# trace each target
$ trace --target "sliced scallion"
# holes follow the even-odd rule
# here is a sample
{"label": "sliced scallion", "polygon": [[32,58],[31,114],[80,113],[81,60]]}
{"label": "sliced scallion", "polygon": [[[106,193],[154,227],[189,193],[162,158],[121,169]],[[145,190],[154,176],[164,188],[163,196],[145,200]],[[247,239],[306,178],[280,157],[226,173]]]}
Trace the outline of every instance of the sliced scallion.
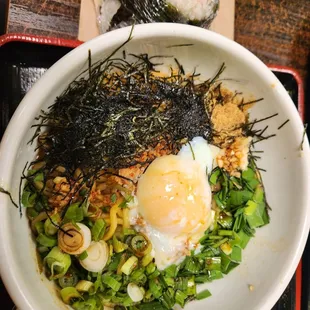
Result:
{"label": "sliced scallion", "polygon": [[121,268],[121,272],[127,275],[129,275],[132,271],[137,265],[138,261],[138,258],[134,256],[131,256],[124,264]]}
{"label": "sliced scallion", "polygon": [[196,299],[199,300],[201,300],[209,297],[212,296],[212,295],[209,290],[206,290],[202,291],[196,295]]}
{"label": "sliced scallion", "polygon": [[104,220],[102,219],[97,219],[94,224],[92,228],[91,229],[92,240],[97,241],[101,240],[103,237],[105,232],[106,226],[106,224]]}
{"label": "sliced scallion", "polygon": [[116,291],[118,291],[120,288],[122,284],[118,281],[116,280],[111,276],[107,275],[103,275],[102,278],[102,282],[113,290]]}
{"label": "sliced scallion", "polygon": [[92,282],[84,280],[80,280],[76,285],[75,287],[77,291],[85,293],[85,292],[89,292],[93,286],[95,284]]}
{"label": "sliced scallion", "polygon": [[41,245],[47,247],[53,247],[57,245],[57,239],[46,235],[42,233],[39,233],[38,238],[37,236],[36,241]]}
{"label": "sliced scallion", "polygon": [[64,303],[66,304],[70,304],[73,299],[82,299],[82,297],[78,291],[73,287],[64,287],[60,292],[61,297]]}

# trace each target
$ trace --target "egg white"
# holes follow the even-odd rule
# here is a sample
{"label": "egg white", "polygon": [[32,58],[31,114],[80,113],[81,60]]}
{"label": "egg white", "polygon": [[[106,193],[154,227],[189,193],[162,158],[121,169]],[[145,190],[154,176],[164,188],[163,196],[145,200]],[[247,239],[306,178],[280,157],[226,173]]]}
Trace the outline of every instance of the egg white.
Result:
{"label": "egg white", "polygon": [[[184,260],[185,256],[189,255],[193,249],[197,254],[200,250],[199,239],[202,237],[199,225],[192,231],[190,236],[187,234],[175,234],[174,232],[164,233],[159,231],[146,222],[139,213],[139,203],[137,197],[135,196],[128,205],[130,212],[129,211],[130,222],[136,230],[144,233],[148,237],[152,244],[152,254],[158,269],[162,270],[172,264],[179,264]],[[203,170],[210,173],[217,163],[215,159],[220,149],[214,146],[209,145],[206,140],[201,137],[195,137],[194,139],[182,147],[178,155],[191,161],[194,160],[198,161]],[[208,227],[212,225],[214,218],[214,211],[211,211],[210,221],[209,219]],[[207,172],[205,177],[208,178]]]}
{"label": "egg white", "polygon": [[199,162],[204,171],[210,174],[212,170],[216,165],[216,158],[220,150],[219,148],[210,144],[202,137],[198,136],[193,138],[190,142],[183,145],[181,149],[177,155],[186,158],[191,159]]}

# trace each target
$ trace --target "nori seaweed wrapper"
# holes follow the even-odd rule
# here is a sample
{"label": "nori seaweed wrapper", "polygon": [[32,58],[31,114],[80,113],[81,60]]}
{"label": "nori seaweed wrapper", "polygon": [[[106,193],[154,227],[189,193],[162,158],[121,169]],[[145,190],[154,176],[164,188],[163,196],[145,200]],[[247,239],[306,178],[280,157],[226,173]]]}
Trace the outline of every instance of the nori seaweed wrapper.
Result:
{"label": "nori seaweed wrapper", "polygon": [[120,0],[121,4],[121,7],[118,12],[113,18],[111,23],[112,29],[126,26],[131,25],[134,23],[138,24],[141,23],[165,22],[169,22],[190,24],[203,27],[208,28],[215,17],[219,6],[219,1],[217,0],[214,1],[214,6],[210,15],[206,14],[206,17],[202,20],[194,19],[196,20],[191,20],[181,12],[175,7],[167,1],[163,0]]}

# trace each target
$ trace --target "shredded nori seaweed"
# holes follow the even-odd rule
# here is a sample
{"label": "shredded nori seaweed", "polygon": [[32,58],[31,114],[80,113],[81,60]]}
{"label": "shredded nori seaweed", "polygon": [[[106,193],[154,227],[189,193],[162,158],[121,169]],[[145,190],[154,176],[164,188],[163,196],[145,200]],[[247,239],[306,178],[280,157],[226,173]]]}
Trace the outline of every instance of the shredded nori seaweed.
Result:
{"label": "shredded nori seaweed", "polygon": [[[162,141],[173,151],[177,151],[182,145],[196,136],[203,136],[206,140],[211,141],[211,125],[205,105],[205,94],[214,83],[215,77],[197,85],[193,76],[185,76],[181,64],[178,72],[171,70],[171,76],[156,76],[155,65],[151,62],[154,58],[144,54],[135,56],[136,63],[129,63],[125,59],[109,58],[98,64],[91,65],[91,56],[89,56],[89,63],[88,76],[78,79],[71,83],[65,91],[46,112],[42,112],[38,118],[41,122],[35,125],[37,129],[35,137],[42,134],[42,129],[46,126],[47,130],[39,140],[38,150],[44,155],[40,159],[46,162],[45,169],[50,171],[59,166],[64,166],[70,175],[78,168],[91,177],[102,170],[111,168],[118,169],[132,166],[139,162],[139,157],[147,150],[155,146]],[[223,65],[216,77],[223,71]]]}

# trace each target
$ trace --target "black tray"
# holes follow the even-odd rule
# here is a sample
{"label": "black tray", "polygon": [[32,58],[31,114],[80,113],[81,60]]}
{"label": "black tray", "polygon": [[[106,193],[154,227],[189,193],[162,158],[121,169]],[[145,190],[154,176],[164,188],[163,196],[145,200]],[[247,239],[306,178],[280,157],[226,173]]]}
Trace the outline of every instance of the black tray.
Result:
{"label": "black tray", "polygon": [[[0,83],[1,87],[0,96],[0,139],[13,113],[23,97],[37,79],[38,80],[46,70],[59,59],[71,50],[71,48],[58,46],[20,42],[13,41],[5,44],[0,47]],[[303,282],[301,287],[301,281],[300,276],[295,274],[287,288],[273,309],[276,310],[288,309],[290,310],[309,309],[310,305],[309,286],[309,266],[310,246],[308,241],[307,249],[304,254]],[[279,72],[274,71],[278,77],[290,94],[297,107],[304,104],[300,100],[299,92],[300,86],[298,82],[291,73]],[[0,283],[1,310],[11,309],[14,305],[6,291],[1,281]],[[302,306],[300,300],[301,292],[303,286],[303,294]]]}

